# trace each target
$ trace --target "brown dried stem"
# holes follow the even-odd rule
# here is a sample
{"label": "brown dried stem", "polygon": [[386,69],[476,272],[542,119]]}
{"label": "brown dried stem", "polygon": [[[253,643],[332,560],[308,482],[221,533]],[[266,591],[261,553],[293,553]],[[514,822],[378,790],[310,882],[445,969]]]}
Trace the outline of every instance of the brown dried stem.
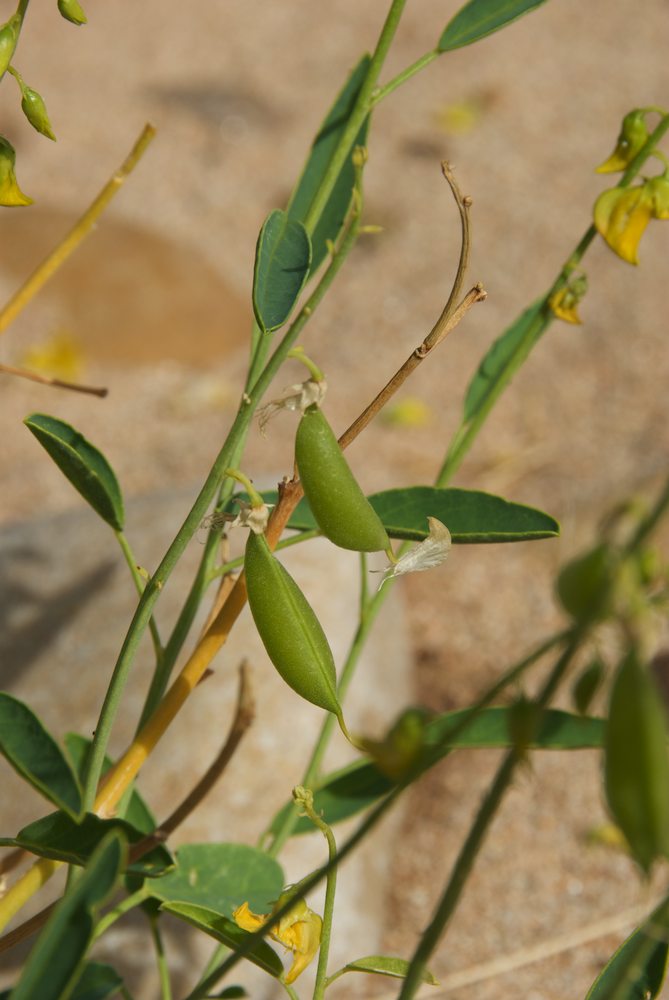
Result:
{"label": "brown dried stem", "polygon": [[102,398],[107,396],[109,390],[104,387],[96,387],[73,383],[53,377],[43,375],[24,369],[0,363],[0,372],[16,376],[54,387],[97,396]]}

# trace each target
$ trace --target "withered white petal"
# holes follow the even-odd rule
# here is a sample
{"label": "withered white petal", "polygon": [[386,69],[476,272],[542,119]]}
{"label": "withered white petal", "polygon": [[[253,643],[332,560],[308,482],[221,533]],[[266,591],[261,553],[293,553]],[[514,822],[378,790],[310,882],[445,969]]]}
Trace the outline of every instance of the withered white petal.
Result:
{"label": "withered white petal", "polygon": [[390,564],[385,570],[382,584],[387,580],[407,573],[424,571],[440,565],[447,559],[451,546],[451,536],[447,527],[435,517],[428,517],[429,533],[428,537],[404,554],[395,564]]}
{"label": "withered white petal", "polygon": [[327,388],[327,384],[325,380],[308,379],[307,381],[293,385],[285,389],[282,396],[270,401],[258,411],[259,419],[259,428],[263,434],[271,417],[280,410],[297,411],[302,413],[313,404],[320,405],[324,398]]}

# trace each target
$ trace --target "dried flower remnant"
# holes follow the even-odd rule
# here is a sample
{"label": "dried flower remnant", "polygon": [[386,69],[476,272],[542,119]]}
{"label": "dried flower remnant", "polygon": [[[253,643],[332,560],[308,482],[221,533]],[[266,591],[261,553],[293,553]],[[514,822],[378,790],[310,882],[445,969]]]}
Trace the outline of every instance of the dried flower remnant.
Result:
{"label": "dried flower remnant", "polygon": [[381,585],[390,579],[407,573],[424,571],[441,565],[447,559],[451,546],[451,535],[449,530],[444,524],[434,517],[428,516],[429,534],[424,540],[409,550],[395,562],[386,567]]}
{"label": "dried flower remnant", "polygon": [[268,423],[275,414],[283,410],[304,413],[307,408],[312,405],[320,406],[326,394],[327,386],[325,379],[318,380],[311,378],[302,383],[295,384],[286,388],[282,396],[272,400],[259,409],[258,414],[259,428],[262,434],[265,434]]}

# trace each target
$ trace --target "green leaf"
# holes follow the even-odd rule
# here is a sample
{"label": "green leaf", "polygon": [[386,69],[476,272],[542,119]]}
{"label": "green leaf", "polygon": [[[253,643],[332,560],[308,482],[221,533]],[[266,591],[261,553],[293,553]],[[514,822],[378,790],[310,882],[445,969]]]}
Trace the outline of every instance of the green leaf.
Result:
{"label": "green leaf", "polygon": [[33,413],[23,421],[66,477],[92,508],[116,531],[122,531],[124,523],[124,512],[122,495],[115,474],[103,454],[69,424],[45,414]]}
{"label": "green leaf", "polygon": [[[560,529],[558,522],[548,514],[528,506],[511,502],[494,495],[475,490],[416,486],[382,491],[368,497],[390,537],[418,541],[425,539],[428,534],[427,515],[435,517],[449,528],[453,543],[462,544],[528,541],[558,536]],[[292,530],[304,531],[318,529],[307,500],[302,498],[286,526]],[[262,496],[267,503],[276,503],[277,491],[263,491]],[[233,499],[226,509],[235,511],[236,505]]]}
{"label": "green leaf", "polygon": [[[287,207],[289,218],[304,221],[326,173],[335,150],[347,126],[369,67],[370,57],[366,54],[354,69],[324,121],[314,141],[309,157]],[[320,219],[311,237],[312,250],[311,273],[315,272],[327,254],[327,241],[335,241],[342,228],[351,204],[355,172],[349,155],[338,176]],[[364,146],[366,142],[369,118],[363,124],[351,147],[358,145]]]}
{"label": "green leaf", "polygon": [[80,978],[69,1000],[104,1000],[117,994],[123,985],[123,980],[111,966],[97,962],[90,962],[85,965]]}
{"label": "green leaf", "polygon": [[184,845],[176,851],[176,867],[169,874],[151,883],[149,889],[154,898],[168,902],[194,903],[231,917],[233,910],[247,900],[252,911],[259,913],[269,912],[283,889],[284,875],[279,863],[261,851],[246,845],[229,843]]}
{"label": "green leaf", "polygon": [[240,998],[244,998],[250,996],[242,986],[231,986],[216,994],[210,994],[211,997],[219,998],[217,1000],[240,1000]]}
{"label": "green leaf", "polygon": [[[88,962],[84,967],[79,979],[73,991],[69,996],[69,1000],[105,1000],[117,994],[123,985],[123,981],[116,971],[110,966],[99,962]],[[2,990],[0,994],[0,1000],[10,1000],[12,990]]]}
{"label": "green leaf", "polygon": [[[342,972],[360,972],[383,975],[395,978],[405,978],[410,965],[409,961],[400,958],[374,955],[361,958],[347,964],[343,967]],[[438,985],[438,982],[429,971],[425,970],[422,977],[422,981],[431,985]]]}
{"label": "green leaf", "polygon": [[605,752],[605,784],[607,799],[612,816],[624,834],[633,855],[644,871],[648,872],[656,858],[669,855],[669,761],[664,706],[650,674],[639,662],[636,652],[632,649],[621,663],[612,688]]}
{"label": "green leaf", "polygon": [[669,948],[668,934],[669,928],[669,900],[665,899],[655,910],[646,922],[633,932],[617,950],[594,982],[587,995],[585,1000],[654,1000],[659,996],[665,977]]}
{"label": "green leaf", "polygon": [[120,834],[115,830],[99,846],[85,871],[70,887],[48,921],[33,950],[18,983],[11,994],[12,1000],[61,1000],[69,995],[80,974],[80,968],[93,934],[96,914],[100,906],[112,891],[124,863],[126,847]]}
{"label": "green leaf", "polygon": [[[473,716],[465,728],[463,723],[471,711],[467,709],[443,714],[429,722],[425,731],[425,740],[431,763],[436,763],[454,749],[508,748],[514,745],[509,721],[513,714],[513,707],[493,707],[482,710]],[[360,760],[324,777],[314,791],[314,807],[330,826],[366,809],[393,788],[393,783],[376,769],[372,763]],[[558,710],[546,710],[542,714],[539,726],[527,748],[543,750],[570,750],[599,748],[604,745],[606,723],[604,719],[585,717]],[[274,817],[269,832],[276,835],[292,805],[288,803]],[[304,817],[300,817],[294,829],[294,834],[313,833],[313,825]],[[453,738],[448,735],[458,730]]]}
{"label": "green leaf", "polygon": [[[190,903],[174,902],[166,902],[162,904],[161,909],[171,913],[213,937],[221,943],[236,951],[251,935],[237,926],[232,920],[209,908]],[[265,941],[259,940],[246,956],[248,960],[276,978],[283,974],[283,965],[278,955]]]}
{"label": "green leaf", "polygon": [[39,792],[55,805],[77,818],[82,814],[81,788],[70,765],[62,750],[37,717],[24,703],[5,692],[0,692],[0,750],[11,766]]}
{"label": "green leaf", "polygon": [[256,249],[253,288],[253,308],[259,326],[266,332],[271,332],[283,325],[293,308],[308,276],[311,262],[311,248],[309,236],[301,222],[291,219],[283,210],[274,210],[267,217],[260,231]]}
{"label": "green leaf", "polygon": [[[122,797],[116,809],[116,817],[124,819],[136,830],[147,835],[156,829],[156,820],[148,806],[136,788],[132,787]],[[92,742],[89,738],[73,733],[68,733],[65,737],[65,746],[74,765],[75,771],[81,781],[83,775],[87,752]],[[104,776],[113,763],[110,757],[105,754],[102,775]]]}
{"label": "green leaf", "polygon": [[[113,830],[121,831],[131,844],[140,841],[145,834],[135,829],[127,821],[116,819],[102,819],[94,814],[88,812],[79,825],[62,813],[55,813],[44,817],[23,828],[15,838],[2,838],[1,845],[20,847],[40,856],[70,864],[85,865],[102,840]],[[160,845],[153,848],[139,860],[128,867],[128,872],[151,878],[159,877],[174,866],[174,860],[166,847]]]}
{"label": "green leaf", "polygon": [[437,47],[440,52],[450,51],[473,43],[497,31],[543,4],[546,0],[470,0],[455,16],[449,23],[441,36]]}
{"label": "green leaf", "polygon": [[463,415],[465,422],[471,421],[493,403],[529,354],[532,348],[550,324],[553,316],[545,306],[543,298],[527,309],[492,345],[482,360],[477,371],[468,388],[465,398]]}

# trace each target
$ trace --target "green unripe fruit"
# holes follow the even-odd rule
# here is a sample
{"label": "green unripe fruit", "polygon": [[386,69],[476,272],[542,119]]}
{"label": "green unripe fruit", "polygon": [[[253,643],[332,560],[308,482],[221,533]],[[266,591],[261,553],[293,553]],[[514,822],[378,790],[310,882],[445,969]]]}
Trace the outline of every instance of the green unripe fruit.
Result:
{"label": "green unripe fruit", "polygon": [[639,663],[636,652],[631,650],[620,666],[612,689],[605,748],[605,782],[607,799],[613,817],[623,832],[638,863],[647,873],[656,858],[669,856],[669,761],[664,706],[649,672]]}
{"label": "green unripe fruit", "polygon": [[23,111],[30,124],[40,133],[54,141],[56,138],[53,132],[44,101],[40,94],[29,87],[23,88],[23,95],[21,105]]}
{"label": "green unripe fruit", "polygon": [[332,430],[320,409],[309,407],[302,416],[296,436],[295,456],[301,482],[319,528],[328,539],[342,548],[368,552],[390,549],[390,541],[384,526],[355,479]]}
{"label": "green unripe fruit", "polygon": [[251,532],[246,545],[245,570],[248,601],[256,626],[270,659],[285,682],[304,699],[334,714],[341,720],[341,711],[336,692],[336,672],[333,657],[326,637],[316,615],[292,577],[272,554],[264,535]]}

